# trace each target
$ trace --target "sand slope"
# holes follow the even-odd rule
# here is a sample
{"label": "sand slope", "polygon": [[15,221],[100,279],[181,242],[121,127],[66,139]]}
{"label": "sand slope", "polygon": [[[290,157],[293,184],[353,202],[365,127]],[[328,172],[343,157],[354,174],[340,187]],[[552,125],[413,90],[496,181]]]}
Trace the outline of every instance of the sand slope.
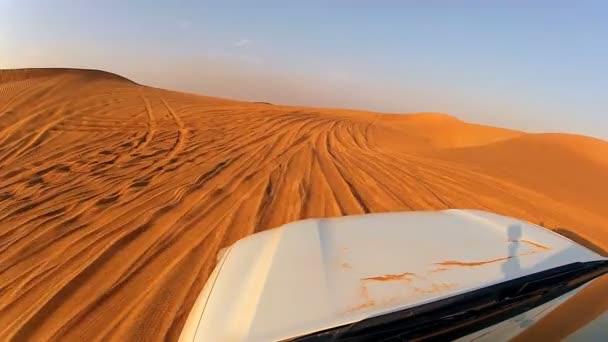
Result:
{"label": "sand slope", "polygon": [[[466,123],[445,115],[429,114],[398,116],[355,111],[291,107],[218,99],[145,87],[108,72],[63,69],[0,71],[0,339],[33,340],[49,339],[64,340],[149,340],[176,339],[187,314],[214,265],[217,250],[244,236],[298,219],[387,211],[456,208],[475,208],[493,211],[553,227],[563,227],[604,248],[608,248],[608,143],[576,135],[531,135],[520,132]],[[606,296],[606,286],[597,286],[585,296]],[[582,313],[576,316],[578,327],[597,313]]]}

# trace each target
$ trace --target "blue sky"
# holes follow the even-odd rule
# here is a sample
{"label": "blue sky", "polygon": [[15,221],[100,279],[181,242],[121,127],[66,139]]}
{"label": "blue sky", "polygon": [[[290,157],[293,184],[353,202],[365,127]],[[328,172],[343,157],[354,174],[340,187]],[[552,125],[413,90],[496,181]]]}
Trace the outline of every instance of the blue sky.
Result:
{"label": "blue sky", "polygon": [[304,1],[222,1],[32,1],[0,0],[0,68],[60,66],[98,68],[122,74],[142,83],[168,88],[247,100],[314,106],[356,108],[399,113],[430,111],[450,113],[464,120],[531,131],[560,131],[580,133],[608,139],[608,6],[599,1]]}

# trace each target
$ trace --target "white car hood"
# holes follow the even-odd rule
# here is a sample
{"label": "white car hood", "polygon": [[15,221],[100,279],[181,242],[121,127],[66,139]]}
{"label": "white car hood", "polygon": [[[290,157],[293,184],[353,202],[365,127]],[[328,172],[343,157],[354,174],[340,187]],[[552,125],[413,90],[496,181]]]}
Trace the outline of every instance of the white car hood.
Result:
{"label": "white car hood", "polygon": [[250,236],[237,242],[225,252],[194,306],[182,333],[182,338],[198,341],[264,341],[288,339],[390,312],[419,305],[570,263],[603,260],[601,256],[553,232],[529,223],[485,212],[469,210],[446,210],[440,211],[373,214],[326,219],[312,219],[295,222]]}

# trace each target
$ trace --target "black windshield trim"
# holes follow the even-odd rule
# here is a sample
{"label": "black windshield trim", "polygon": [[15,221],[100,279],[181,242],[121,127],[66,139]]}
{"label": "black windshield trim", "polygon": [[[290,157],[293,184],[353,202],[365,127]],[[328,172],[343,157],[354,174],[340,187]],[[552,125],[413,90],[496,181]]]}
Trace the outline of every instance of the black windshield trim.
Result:
{"label": "black windshield trim", "polygon": [[347,342],[397,340],[448,340],[458,338],[486,328],[535,308],[567,293],[608,272],[608,260],[581,263],[577,262],[508,281],[434,302],[366,319],[350,324],[332,328],[296,338],[293,341],[342,341]]}

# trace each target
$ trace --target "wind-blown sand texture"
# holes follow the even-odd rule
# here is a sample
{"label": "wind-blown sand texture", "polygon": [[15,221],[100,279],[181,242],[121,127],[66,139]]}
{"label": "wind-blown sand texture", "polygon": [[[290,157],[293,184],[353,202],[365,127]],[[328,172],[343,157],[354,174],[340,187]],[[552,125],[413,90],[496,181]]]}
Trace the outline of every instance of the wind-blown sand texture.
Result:
{"label": "wind-blown sand texture", "polygon": [[[586,137],[563,134],[533,134],[466,123],[442,114],[391,115],[349,110],[293,107],[219,99],[146,87],[106,72],[62,69],[1,70],[0,75],[0,340],[38,341],[43,340],[176,340],[190,308],[215,264],[217,250],[250,234],[303,218],[335,216],[373,212],[457,208],[477,208],[523,219],[552,228],[560,227],[601,248],[608,249],[608,142]],[[562,337],[608,309],[608,280],[607,276],[568,302],[570,312],[558,309],[545,324],[557,326],[552,337]],[[594,310],[586,310],[591,300]]]}

